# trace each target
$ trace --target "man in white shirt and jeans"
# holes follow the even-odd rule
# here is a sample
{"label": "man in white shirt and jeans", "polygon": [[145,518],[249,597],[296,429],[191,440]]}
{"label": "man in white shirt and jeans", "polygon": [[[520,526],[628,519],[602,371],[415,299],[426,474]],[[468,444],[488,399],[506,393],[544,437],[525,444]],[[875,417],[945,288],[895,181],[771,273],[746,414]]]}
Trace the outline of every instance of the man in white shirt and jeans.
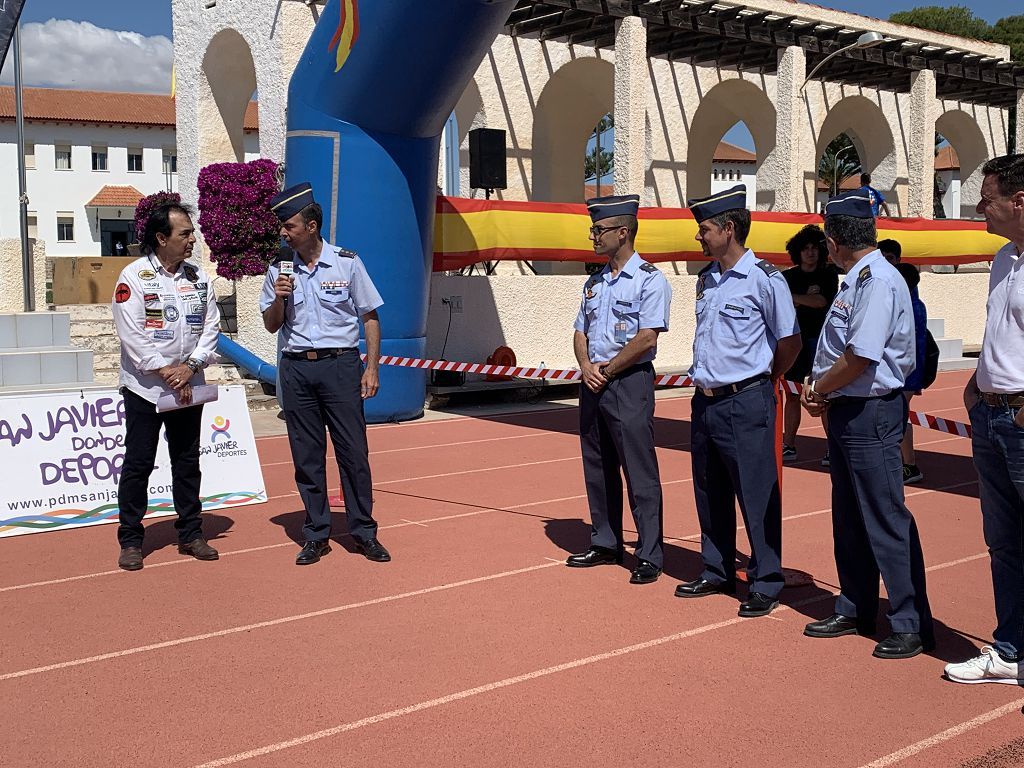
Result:
{"label": "man in white shirt and jeans", "polygon": [[[148,487],[156,456],[161,426],[166,430],[180,553],[202,560],[218,560],[218,552],[206,543],[201,531],[200,470],[200,440],[203,406],[192,406],[192,387],[205,384],[203,369],[217,359],[215,351],[219,329],[219,314],[211,281],[197,266],[188,261],[196,241],[189,207],[172,203],[153,210],[142,237],[143,256],[122,270],[112,301],[113,318],[121,344],[120,390],[124,399],[125,427],[125,452],[118,488],[119,521],[118,536],[121,552],[117,565],[124,570],[142,569],[143,518],[149,506]],[[159,413],[155,405],[162,394],[175,394],[183,407]]]}
{"label": "man in white shirt and jeans", "polygon": [[973,436],[973,454],[980,481],[980,497],[985,539],[990,551],[997,623],[992,646],[984,646],[979,657],[944,667],[947,678],[955,682],[1021,684],[1024,661],[1024,255],[1024,154],[1002,156],[985,163],[978,213],[984,215],[989,232],[1010,240],[995,255],[991,270],[985,334],[977,371],[965,388],[964,403],[969,412]]}

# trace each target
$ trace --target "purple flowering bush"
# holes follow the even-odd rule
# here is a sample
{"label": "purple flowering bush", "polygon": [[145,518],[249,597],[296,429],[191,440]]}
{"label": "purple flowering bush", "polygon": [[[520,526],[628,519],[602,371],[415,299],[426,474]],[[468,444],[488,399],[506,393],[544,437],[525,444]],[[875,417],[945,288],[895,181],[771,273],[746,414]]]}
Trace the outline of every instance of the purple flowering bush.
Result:
{"label": "purple flowering bush", "polygon": [[135,237],[137,242],[141,242],[149,217],[157,207],[168,203],[181,204],[181,196],[175,192],[160,191],[142,198],[136,206],[134,217]]}
{"label": "purple flowering bush", "polygon": [[219,275],[234,280],[247,276],[263,276],[271,260],[277,255],[280,243],[278,218],[268,209],[267,201],[280,190],[275,176],[279,164],[269,159],[260,159],[246,163],[222,163],[208,165],[201,170],[198,179],[199,201],[199,226]]}

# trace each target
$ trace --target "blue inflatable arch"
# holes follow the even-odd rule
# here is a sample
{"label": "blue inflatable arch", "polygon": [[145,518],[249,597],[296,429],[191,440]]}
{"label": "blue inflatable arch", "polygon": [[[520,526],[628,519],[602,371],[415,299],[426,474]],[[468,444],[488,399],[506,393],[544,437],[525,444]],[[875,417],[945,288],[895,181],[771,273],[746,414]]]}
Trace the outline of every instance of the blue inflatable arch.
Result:
{"label": "blue inflatable arch", "polygon": [[[329,241],[359,253],[386,304],[381,309],[382,355],[424,357],[440,135],[457,101],[515,5],[514,0],[329,0],[293,75],[289,88],[286,157],[286,184],[309,181],[324,210],[324,235]],[[375,422],[414,418],[422,413],[426,379],[424,371],[382,367],[380,395],[366,402],[367,420]]]}

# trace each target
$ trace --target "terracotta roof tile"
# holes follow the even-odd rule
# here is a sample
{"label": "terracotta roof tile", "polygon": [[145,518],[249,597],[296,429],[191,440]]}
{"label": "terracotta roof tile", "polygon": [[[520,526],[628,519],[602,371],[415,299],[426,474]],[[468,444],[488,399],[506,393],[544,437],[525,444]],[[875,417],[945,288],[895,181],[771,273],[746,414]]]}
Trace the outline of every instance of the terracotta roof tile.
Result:
{"label": "terracotta roof tile", "polygon": [[733,144],[722,141],[718,145],[714,154],[714,161],[719,162],[730,162],[753,163],[757,163],[757,158],[756,154]]}
{"label": "terracotta roof tile", "polygon": [[124,185],[104,185],[90,201],[86,203],[86,207],[129,207],[134,208],[143,197],[142,193],[132,186]]}
{"label": "terracotta roof tile", "polygon": [[[26,120],[124,125],[175,127],[175,99],[168,95],[161,95],[44,88],[24,88],[23,101]],[[0,85],[0,120],[13,120],[15,116],[14,88]],[[244,124],[245,130],[258,130],[258,111],[256,102],[250,102],[245,113]]]}

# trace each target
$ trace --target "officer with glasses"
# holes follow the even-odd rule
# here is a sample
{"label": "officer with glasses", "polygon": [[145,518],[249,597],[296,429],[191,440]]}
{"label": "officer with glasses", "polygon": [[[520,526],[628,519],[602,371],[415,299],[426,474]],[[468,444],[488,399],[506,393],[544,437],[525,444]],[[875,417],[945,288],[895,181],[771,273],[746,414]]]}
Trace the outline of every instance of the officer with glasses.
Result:
{"label": "officer with glasses", "polygon": [[668,330],[671,288],[662,272],[637,254],[634,245],[638,229],[639,195],[593,198],[586,203],[593,222],[590,233],[595,255],[607,262],[603,269],[586,280],[575,325],[574,350],[584,380],[580,392],[580,436],[586,488],[592,523],[591,546],[587,551],[568,557],[567,564],[571,568],[623,563],[623,473],[626,481],[631,510],[638,531],[637,562],[629,583],[644,584],[656,581],[663,567],[663,516],[662,493],[654,439],[654,367],[658,335]]}

